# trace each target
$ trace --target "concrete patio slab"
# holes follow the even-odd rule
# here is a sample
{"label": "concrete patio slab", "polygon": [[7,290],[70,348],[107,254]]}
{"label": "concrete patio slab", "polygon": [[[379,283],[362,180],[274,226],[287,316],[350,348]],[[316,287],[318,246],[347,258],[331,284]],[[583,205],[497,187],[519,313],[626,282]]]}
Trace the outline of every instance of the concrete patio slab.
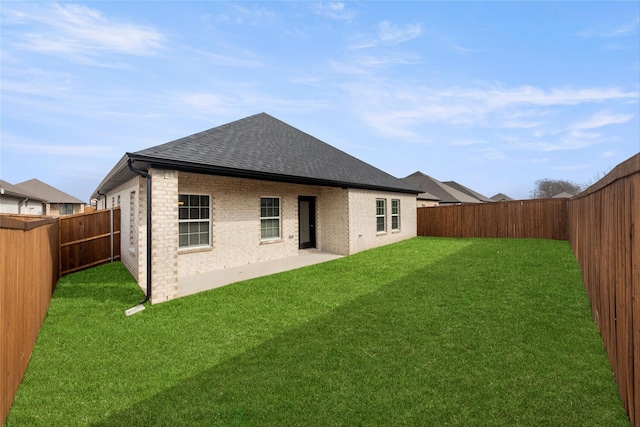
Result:
{"label": "concrete patio slab", "polygon": [[342,257],[343,256],[324,252],[311,252],[298,255],[298,256],[250,264],[218,270],[211,272],[181,277],[178,281],[178,297],[181,297],[216,288],[233,283],[295,269],[328,261]]}

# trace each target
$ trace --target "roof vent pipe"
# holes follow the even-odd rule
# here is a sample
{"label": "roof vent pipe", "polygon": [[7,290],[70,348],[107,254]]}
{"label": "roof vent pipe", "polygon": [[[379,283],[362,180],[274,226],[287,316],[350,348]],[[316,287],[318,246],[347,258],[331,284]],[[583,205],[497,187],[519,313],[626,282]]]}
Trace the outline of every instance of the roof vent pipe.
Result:
{"label": "roof vent pipe", "polygon": [[151,210],[152,206],[151,199],[152,195],[151,184],[151,177],[148,172],[132,167],[132,158],[128,158],[128,166],[130,170],[144,177],[147,181],[146,185],[147,195],[147,231],[146,235],[147,239],[146,244],[146,297],[139,303],[142,304],[150,300],[152,289],[152,237],[152,228],[151,224],[152,218],[152,212]]}

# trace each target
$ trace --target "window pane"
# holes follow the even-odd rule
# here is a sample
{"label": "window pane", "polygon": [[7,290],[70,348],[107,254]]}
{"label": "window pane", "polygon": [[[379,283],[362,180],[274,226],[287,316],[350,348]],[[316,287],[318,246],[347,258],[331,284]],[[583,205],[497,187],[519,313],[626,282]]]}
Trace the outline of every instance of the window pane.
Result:
{"label": "window pane", "polygon": [[378,232],[382,232],[385,231],[385,218],[383,217],[378,217],[376,218],[377,222],[377,230]]}
{"label": "window pane", "polygon": [[399,200],[392,200],[392,214],[398,214],[399,212]]}
{"label": "window pane", "polygon": [[179,247],[184,248],[194,246],[205,246],[210,244],[210,209],[209,204],[210,200],[210,196],[206,195],[195,195],[179,194]]}
{"label": "window pane", "polygon": [[392,219],[392,229],[395,230],[399,229],[399,217],[397,216],[393,216]]}
{"label": "window pane", "polygon": [[261,239],[267,239],[278,238],[280,237],[279,220],[277,219],[262,219],[261,222]]}

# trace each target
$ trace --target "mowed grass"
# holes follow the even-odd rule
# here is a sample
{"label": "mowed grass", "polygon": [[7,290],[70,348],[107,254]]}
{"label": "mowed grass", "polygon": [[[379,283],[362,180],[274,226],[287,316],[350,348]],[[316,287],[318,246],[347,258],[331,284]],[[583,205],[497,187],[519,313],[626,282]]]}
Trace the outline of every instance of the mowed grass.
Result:
{"label": "mowed grass", "polygon": [[147,308],[129,318],[122,313],[142,298],[140,290],[120,262],[62,277],[57,287],[27,371],[6,422],[7,426],[211,426],[215,425],[270,426],[629,426],[597,328],[594,324],[578,266],[566,241],[534,240],[416,238],[330,262],[236,284]]}

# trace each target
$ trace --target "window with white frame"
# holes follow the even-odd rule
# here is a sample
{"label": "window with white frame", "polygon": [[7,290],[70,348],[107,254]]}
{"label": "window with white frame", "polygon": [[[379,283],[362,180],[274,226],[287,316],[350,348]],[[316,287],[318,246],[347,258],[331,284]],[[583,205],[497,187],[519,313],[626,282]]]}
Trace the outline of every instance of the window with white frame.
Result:
{"label": "window with white frame", "polygon": [[376,217],[377,233],[386,232],[386,199],[376,199]]}
{"label": "window with white frame", "polygon": [[273,240],[280,239],[280,199],[276,197],[260,197],[260,204],[261,234],[261,240]]}
{"label": "window with white frame", "polygon": [[391,204],[391,227],[392,231],[396,231],[400,230],[400,200],[398,199],[392,199]]}
{"label": "window with white frame", "polygon": [[179,194],[179,248],[188,248],[210,246],[210,195]]}

